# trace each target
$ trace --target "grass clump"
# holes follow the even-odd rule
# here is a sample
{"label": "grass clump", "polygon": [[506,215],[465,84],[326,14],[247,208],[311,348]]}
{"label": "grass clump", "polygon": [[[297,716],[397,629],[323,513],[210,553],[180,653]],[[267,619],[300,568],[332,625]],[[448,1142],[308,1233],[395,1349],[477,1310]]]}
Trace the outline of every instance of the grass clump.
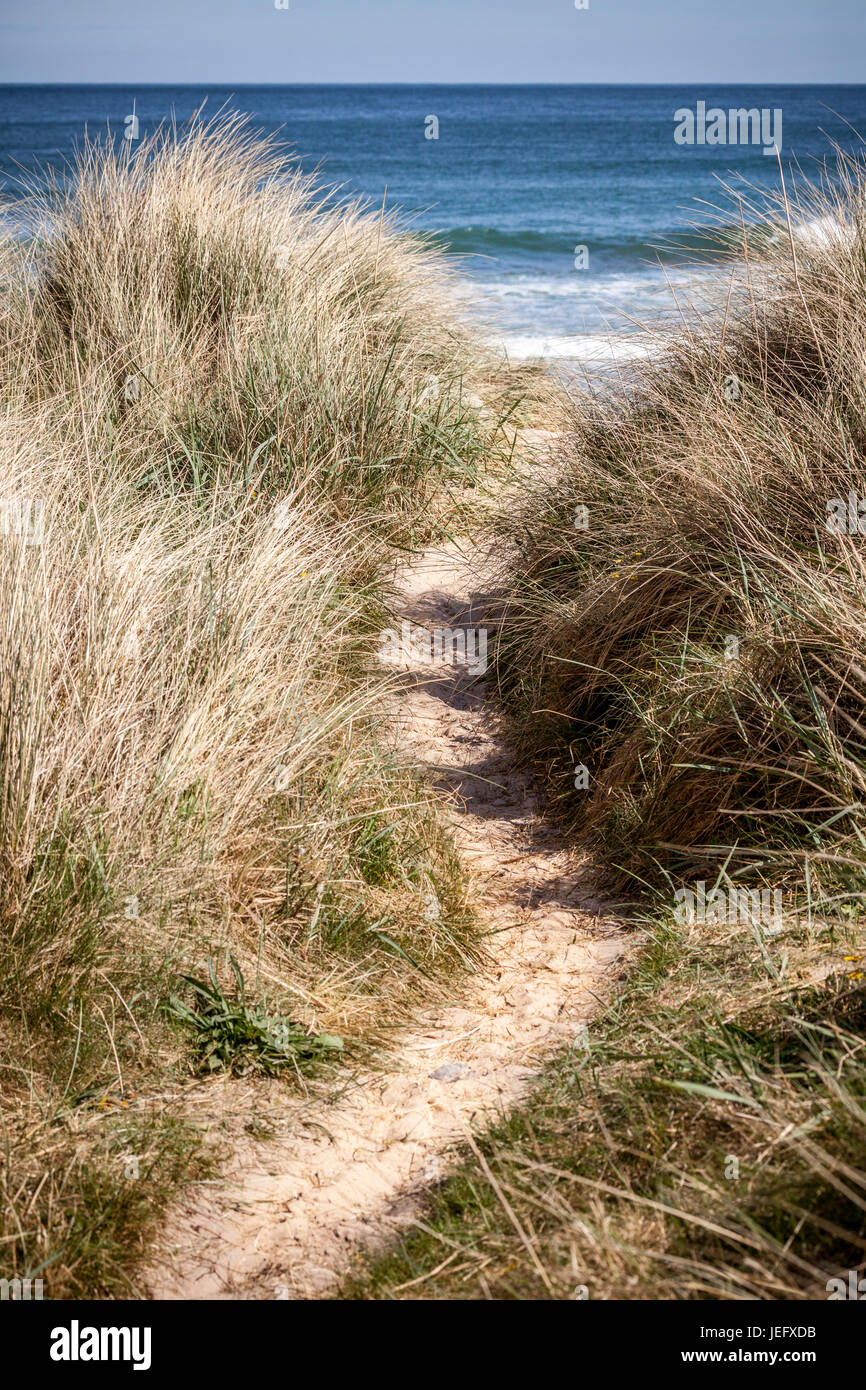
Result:
{"label": "grass clump", "polygon": [[[171,1026],[162,1006],[183,977],[233,957],[253,989],[238,1002],[220,963],[195,1016],[210,1057],[276,1068],[328,1034],[342,1037],[349,1057],[386,1042],[395,1026],[477,958],[473,923],[455,853],[428,791],[394,761],[383,711],[386,680],[373,658],[386,616],[384,576],[398,547],[430,531],[424,508],[473,476],[480,457],[510,450],[501,410],[484,409],[472,390],[497,374],[460,319],[441,260],[386,219],[328,201],[275,146],[232,116],[159,132],[131,153],[125,143],[85,144],[75,168],[45,180],[25,207],[33,235],[0,246],[0,496],[3,524],[0,540],[0,1048],[5,1199],[0,1224],[0,1268],[16,1273],[43,1267],[49,1295],[127,1291],[141,1242],[129,1236],[139,1199],[105,1205],[104,1260],[85,1258],[83,1242],[100,1182],[116,1183],[114,1132],[135,1095],[158,1128],[166,1090],[180,1097],[189,1075],[190,1033]],[[155,1149],[150,1195],[179,1181],[185,1145]],[[94,1112],[91,1097],[112,1095],[119,1103]]]}
{"label": "grass clump", "polygon": [[537,769],[563,833],[589,838],[641,937],[631,976],[581,1042],[550,1065],[528,1103],[473,1142],[456,1174],[431,1192],[429,1213],[389,1256],[368,1266],[343,1291],[350,1297],[444,1298],[821,1299],[866,1261],[866,941],[864,935],[866,736],[866,502],[866,166],[842,155],[825,183],[759,206],[742,194],[743,259],[726,263],[707,308],[690,311],[621,391],[577,400],[556,475],[529,485],[523,508],[502,519],[504,611],[497,655],[499,690],[523,757]]}
{"label": "grass clump", "polygon": [[[764,230],[744,238],[762,248],[720,274],[715,310],[689,313],[621,394],[577,402],[557,481],[532,492],[520,517],[504,523],[510,549],[506,615],[499,657],[500,684],[526,754],[542,767],[553,810],[591,834],[619,883],[713,875],[725,864],[748,874],[763,866],[777,884],[803,882],[806,872],[855,892],[863,842],[863,661],[866,578],[862,534],[836,528],[837,499],[866,495],[866,178],[862,164],[841,155],[835,177],[824,189],[805,187],[776,206],[740,209]],[[587,767],[589,788],[575,793],[574,768]]]}
{"label": "grass clump", "polygon": [[[185,130],[163,127],[136,147],[104,141],[85,145],[74,170],[43,181],[31,200],[31,221],[46,232],[26,248],[24,270],[7,297],[12,318],[6,341],[31,398],[88,398],[88,414],[106,433],[105,448],[122,450],[129,480],[158,493],[179,489],[201,497],[229,473],[257,510],[285,501],[291,486],[320,496],[333,516],[357,520],[358,508],[369,509],[372,529],[412,528],[443,482],[471,482],[482,456],[507,444],[497,422],[514,404],[500,388],[496,415],[481,410],[475,386],[496,372],[461,320],[446,263],[418,238],[398,234],[395,217],[370,215],[356,202],[337,206],[275,141],[257,135],[242,116],[225,115],[211,122],[195,119]],[[28,342],[21,344],[16,326],[26,314]],[[288,528],[293,509],[280,511]]]}
{"label": "grass clump", "polygon": [[420,1299],[825,1299],[830,1280],[856,1270],[861,1278],[866,1260],[866,1057],[862,930],[789,921],[783,934],[767,941],[746,927],[732,931],[677,924],[663,915],[643,921],[643,940],[628,979],[584,1037],[548,1067],[527,1103],[479,1136],[454,1175],[431,1190],[427,1213],[388,1255],[372,1262],[344,1285],[342,1297]]}
{"label": "grass clump", "polygon": [[206,982],[189,974],[182,977],[193,997],[192,1007],[175,995],[167,1003],[168,1016],[194,1034],[199,1065],[204,1071],[233,1070],[241,1074],[255,1072],[272,1075],[289,1066],[299,1067],[322,1059],[326,1054],[343,1051],[343,1039],[326,1033],[312,1034],[289,1018],[269,1015],[261,1006],[247,1004],[244,977],[234,957],[230,961],[237,988],[235,996],[230,998],[221,990],[211,961]]}

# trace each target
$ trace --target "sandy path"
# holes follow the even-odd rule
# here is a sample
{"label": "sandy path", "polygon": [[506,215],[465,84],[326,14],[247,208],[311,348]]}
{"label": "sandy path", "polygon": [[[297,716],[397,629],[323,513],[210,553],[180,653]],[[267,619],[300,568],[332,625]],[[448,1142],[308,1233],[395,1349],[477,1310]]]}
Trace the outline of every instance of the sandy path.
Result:
{"label": "sandy path", "polygon": [[[360,1250],[378,1247],[419,1212],[424,1188],[447,1170],[448,1156],[473,1121],[514,1104],[547,1054],[564,1044],[579,1042],[583,1026],[624,948],[623,937],[601,911],[581,869],[534,818],[535,800],[528,779],[514,770],[507,746],[486,698],[485,683],[462,668],[415,665],[404,676],[398,703],[397,732],[408,759],[425,770],[447,804],[472,881],[475,906],[490,932],[491,967],[471,979],[459,1004],[427,1009],[396,1049],[392,1071],[364,1076],[334,1103],[296,1100],[292,1135],[265,1146],[241,1140],[224,1183],[195,1189],[188,1206],[174,1214],[149,1286],[154,1298],[312,1298],[332,1290]],[[471,594],[472,560],[451,546],[422,555],[399,576],[398,618],[431,629],[484,625],[483,597]]]}

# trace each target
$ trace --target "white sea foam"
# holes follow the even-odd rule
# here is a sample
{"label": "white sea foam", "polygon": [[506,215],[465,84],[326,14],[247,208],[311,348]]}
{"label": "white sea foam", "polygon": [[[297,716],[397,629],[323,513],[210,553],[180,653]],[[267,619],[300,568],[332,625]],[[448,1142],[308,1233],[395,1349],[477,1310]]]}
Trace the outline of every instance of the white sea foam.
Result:
{"label": "white sea foam", "polygon": [[608,336],[590,335],[549,335],[545,337],[513,334],[494,340],[494,345],[504,350],[511,359],[524,360],[543,358],[556,358],[585,362],[622,362],[649,357],[658,349],[641,333]]}
{"label": "white sea foam", "polygon": [[621,298],[659,290],[658,277],[615,275],[594,276],[584,273],[582,277],[576,273],[571,277],[531,276],[471,281],[471,287],[474,292],[502,299],[514,298],[531,299],[538,297],[570,297],[586,299]]}
{"label": "white sea foam", "polygon": [[803,242],[815,244],[823,248],[831,248],[841,242],[850,241],[852,237],[852,229],[832,214],[827,214],[796,225],[793,230],[797,238]]}

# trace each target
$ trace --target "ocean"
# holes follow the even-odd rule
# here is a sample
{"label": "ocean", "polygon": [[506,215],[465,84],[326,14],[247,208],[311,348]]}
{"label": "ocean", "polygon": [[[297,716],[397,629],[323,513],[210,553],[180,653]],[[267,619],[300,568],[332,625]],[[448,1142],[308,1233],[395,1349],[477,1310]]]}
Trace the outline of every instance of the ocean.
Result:
{"label": "ocean", "polygon": [[[858,132],[866,132],[866,85],[850,86],[683,86],[243,86],[0,86],[0,210],[14,229],[21,174],[39,177],[39,167],[63,165],[85,133],[113,131],[119,139],[134,109],[140,137],[172,115],[182,123],[203,106],[211,114],[224,107],[249,113],[255,127],[279,132],[305,169],[317,172],[334,199],[360,194],[375,207],[401,208],[410,226],[431,234],[458,259],[464,292],[486,317],[490,336],[504,343],[512,357],[553,356],[588,362],[640,353],[635,322],[651,321],[671,303],[667,282],[692,278],[711,263],[705,225],[710,204],[724,223],[736,218],[719,180],[766,190],[779,184],[778,158],[762,144],[731,143],[735,131],[724,129],[725,143],[712,143],[713,112],[756,108],[769,114],[787,178],[813,175],[832,154],[833,141],[849,152],[864,148]],[[683,109],[697,113],[693,144],[683,133]],[[686,273],[673,243],[686,246],[697,268]]]}

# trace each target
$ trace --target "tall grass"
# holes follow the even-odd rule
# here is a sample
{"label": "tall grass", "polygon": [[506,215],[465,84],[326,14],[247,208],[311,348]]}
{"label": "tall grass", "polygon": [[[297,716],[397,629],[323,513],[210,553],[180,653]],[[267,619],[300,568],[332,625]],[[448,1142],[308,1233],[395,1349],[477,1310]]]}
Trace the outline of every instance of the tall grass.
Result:
{"label": "tall grass", "polygon": [[424,1219],[390,1252],[345,1286],[343,1296],[368,1299],[823,1300],[866,1264],[866,1128],[862,969],[846,962],[863,931],[830,935],[816,923],[792,925],[772,940],[762,940],[760,925],[684,927],[657,916],[643,920],[645,942],[628,978],[581,1040],[547,1068],[527,1103],[479,1136],[456,1173],[432,1191]]}
{"label": "tall grass", "polygon": [[[554,808],[592,833],[623,885],[634,874],[657,881],[665,874],[752,870],[771,856],[774,880],[847,880],[862,860],[862,797],[866,772],[863,723],[866,572],[862,535],[832,534],[827,525],[831,499],[866,494],[866,181],[863,164],[841,155],[833,180],[764,206],[744,207],[743,256],[719,273],[716,311],[687,314],[623,393],[577,402],[557,482],[530,495],[522,514],[503,523],[509,548],[506,618],[500,652],[500,684],[522,734],[524,750],[544,766]],[[588,790],[575,791],[573,769],[583,763],[589,771]]]}
{"label": "tall grass", "polygon": [[[477,959],[458,863],[428,794],[390,755],[373,650],[385,617],[381,577],[394,549],[431,528],[423,508],[472,477],[480,456],[510,447],[495,415],[467,390],[495,371],[459,318],[442,262],[383,218],[328,203],[275,146],[229,118],[162,131],[131,153],[108,142],[84,146],[77,165],[32,192],[30,240],[3,244],[0,280],[0,493],[5,521],[0,546],[0,981],[4,1147],[0,1262],[19,1275],[44,1267],[54,1294],[124,1289],[145,1228],[196,1147],[195,1134],[162,1120],[161,1087],[183,1083],[198,1055],[163,1009],[185,973],[200,979],[213,953],[224,988],[233,986],[227,957],[237,958],[254,1015],[294,1038],[299,1027],[342,1037],[349,1059],[378,1042],[452,971]],[[118,1167],[132,1110],[150,1125],[146,1185],[132,1190]]]}
{"label": "tall grass", "polygon": [[[842,156],[824,184],[782,193],[774,204],[742,199],[742,256],[732,261],[730,233],[723,232],[715,290],[668,331],[661,351],[615,392],[577,400],[555,472],[529,483],[524,506],[501,518],[503,617],[497,656],[499,689],[523,756],[537,768],[564,834],[591,839],[612,891],[629,899],[638,939],[627,980],[580,1042],[550,1065],[528,1104],[474,1141],[457,1173],[431,1193],[429,1213],[394,1251],[345,1288],[347,1296],[417,1298],[821,1299],[863,1277],[866,1242],[866,1095],[863,901],[866,890],[866,527],[839,531],[834,521],[866,495],[866,163]],[[672,889],[702,880],[725,891],[725,911],[686,921],[673,912]],[[784,910],[771,919],[729,904],[743,883],[779,890]]]}
{"label": "tall grass", "polygon": [[[162,129],[129,153],[107,141],[85,146],[74,170],[45,181],[33,192],[29,216],[47,234],[33,244],[12,302],[5,347],[37,400],[61,391],[73,402],[85,388],[91,421],[109,418],[124,454],[125,473],[154,487],[200,490],[227,470],[262,502],[287,485],[313,477],[344,516],[357,500],[372,505],[389,520],[413,512],[438,479],[470,476],[486,439],[466,398],[467,377],[478,373],[481,351],[462,326],[443,261],[416,239],[395,236],[393,217],[366,215],[357,204],[334,206],[278,145],[253,133],[241,117],[229,116],[182,130]],[[137,397],[130,406],[126,381],[132,376]],[[27,323],[26,342],[18,337],[22,311]],[[26,292],[36,275],[40,293]]]}

